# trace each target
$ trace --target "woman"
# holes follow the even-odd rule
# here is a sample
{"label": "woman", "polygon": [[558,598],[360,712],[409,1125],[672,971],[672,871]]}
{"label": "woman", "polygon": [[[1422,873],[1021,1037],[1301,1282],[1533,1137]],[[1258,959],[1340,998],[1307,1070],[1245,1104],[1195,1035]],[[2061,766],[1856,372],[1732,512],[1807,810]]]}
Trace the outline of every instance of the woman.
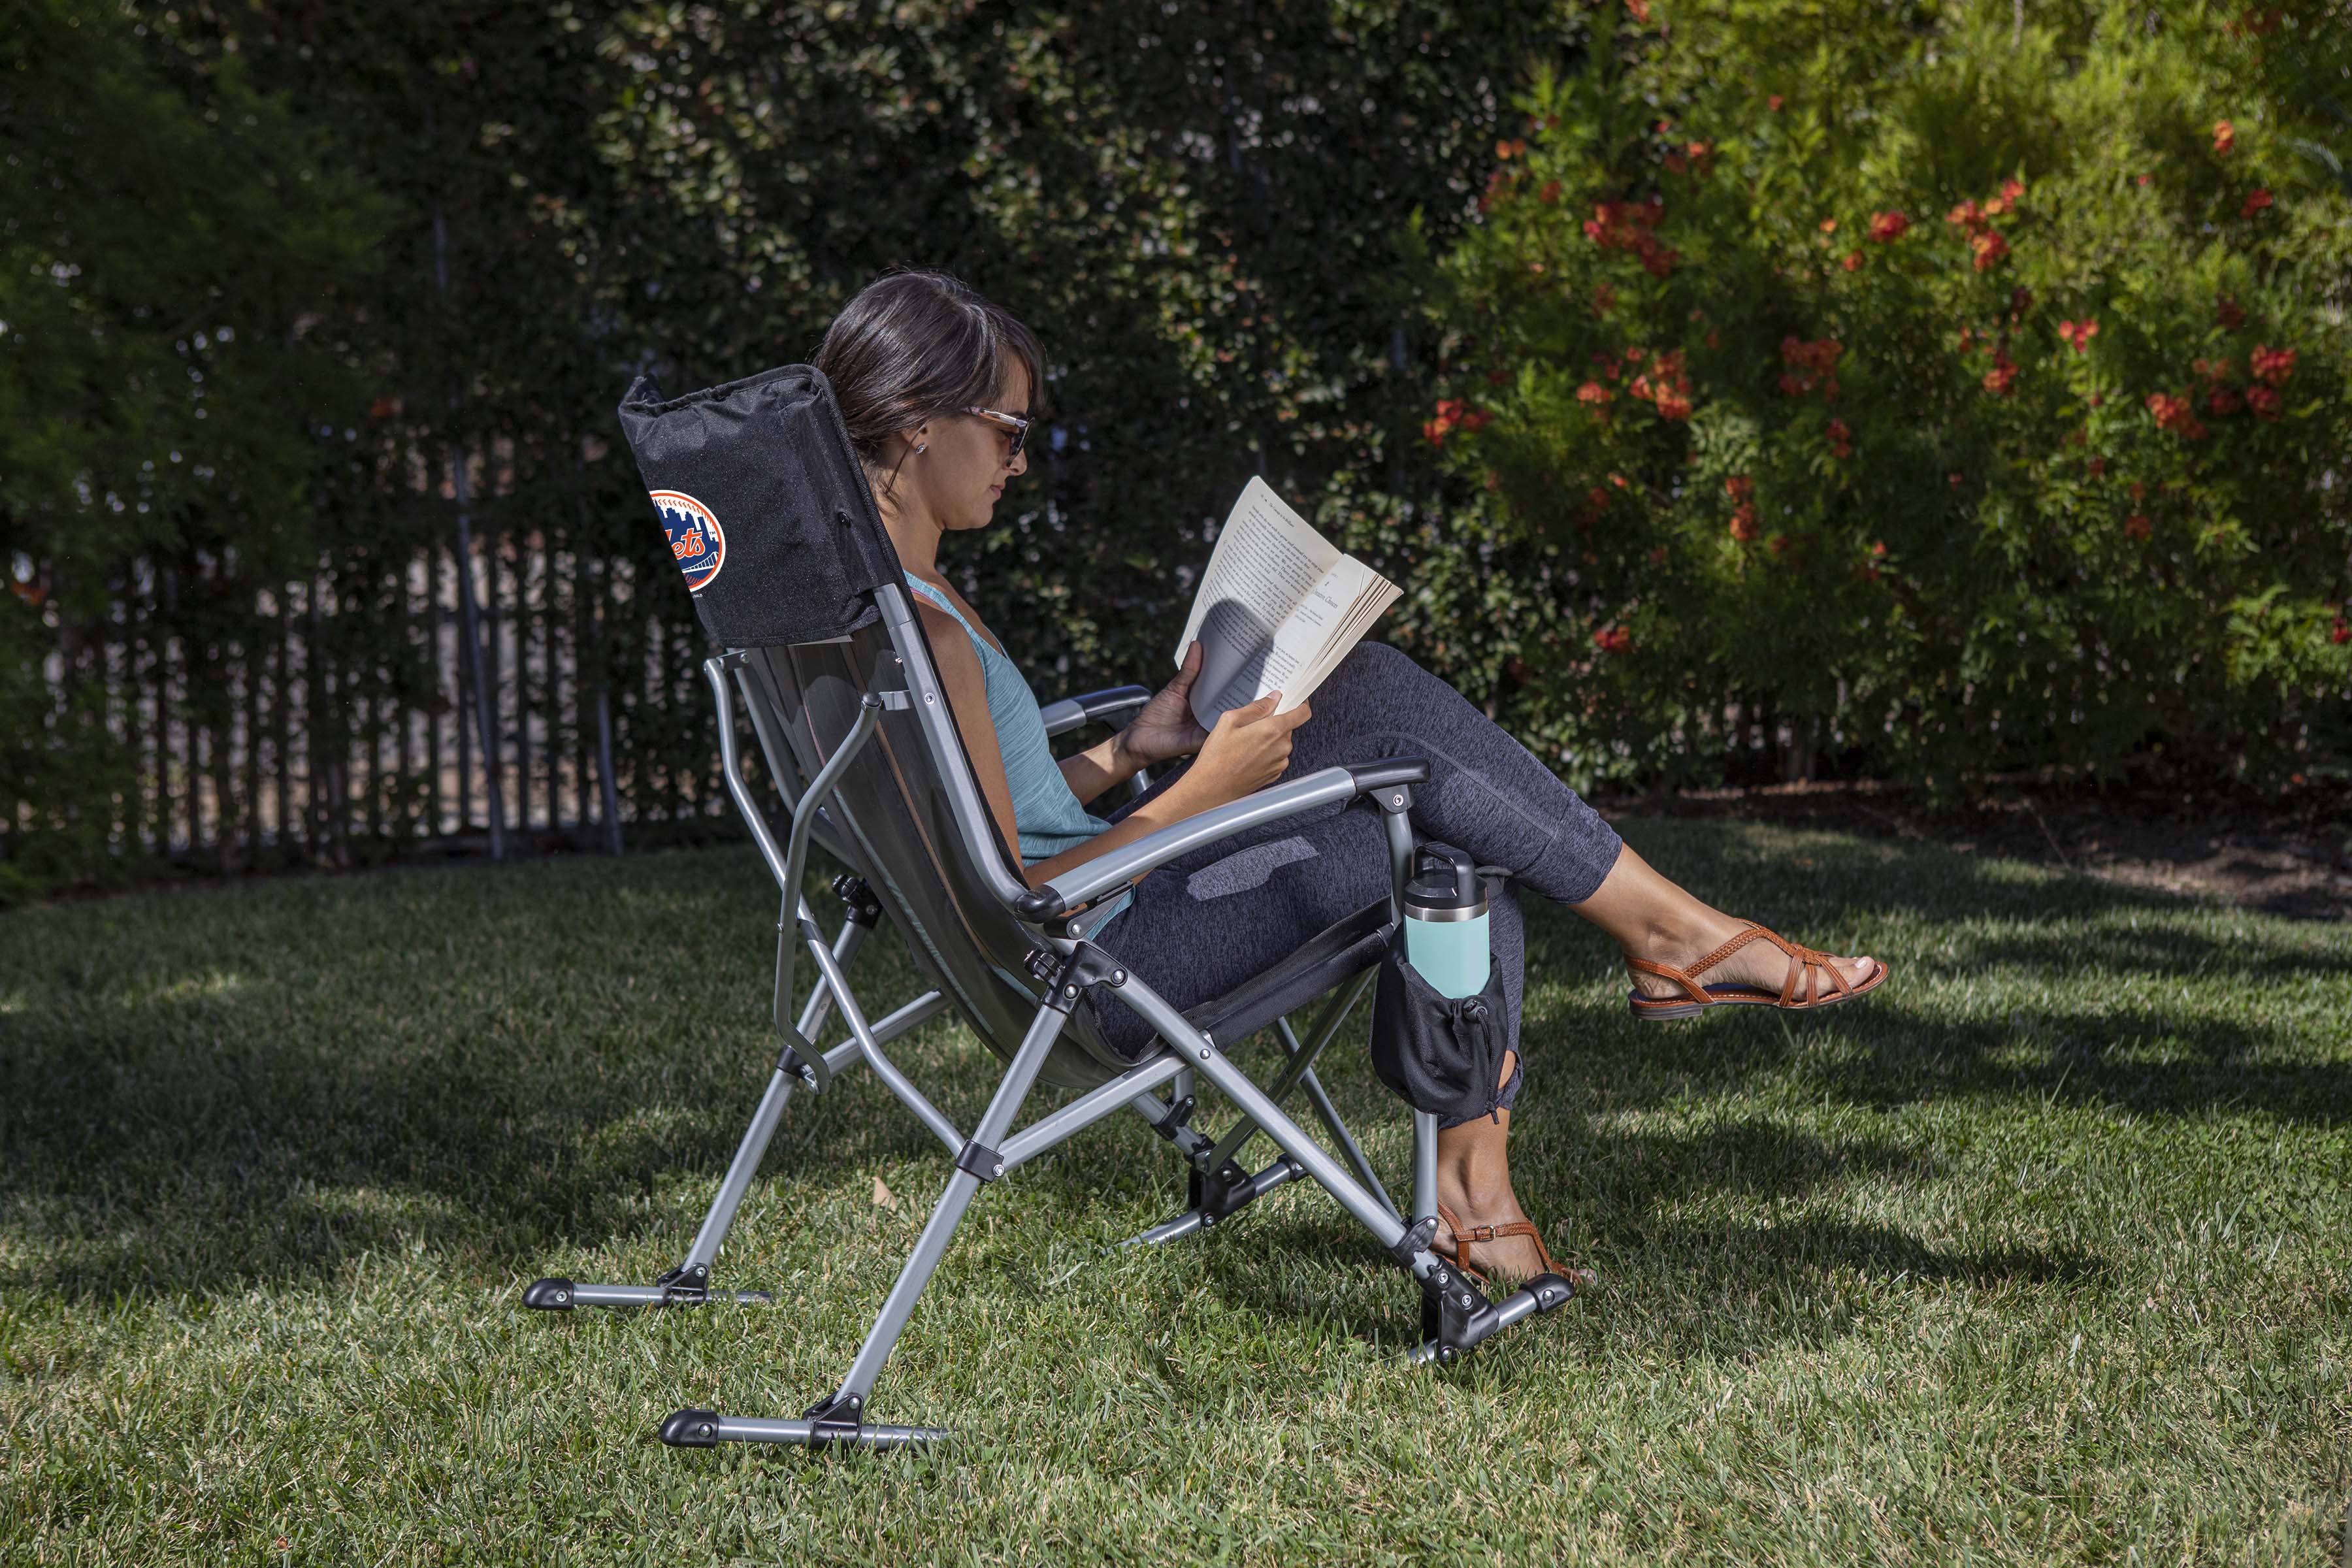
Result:
{"label": "woman", "polygon": [[[1516,1099],[1524,931],[1514,889],[1522,885],[1570,908],[1619,941],[1632,975],[1634,1014],[1662,1020],[1735,1003],[1811,1008],[1861,995],[1885,981],[1884,964],[1814,952],[1708,907],[1648,867],[1581,799],[1446,684],[1385,645],[1360,644],[1306,703],[1278,714],[1279,693],[1223,716],[1205,733],[1192,718],[1187,698],[1202,654],[1188,647],[1179,672],[1119,734],[1058,763],[1051,754],[1034,696],[999,642],[940,571],[942,536],[987,527],[1009,481],[1025,471],[1029,412],[1043,358],[1034,335],[1009,315],[946,275],[909,270],[880,279],[854,300],[829,329],[815,363],[831,383],[908,583],[982,790],[1032,887],[1128,842],[1276,783],[1332,764],[1407,754],[1428,758],[1432,772],[1411,813],[1418,832],[1511,874],[1491,903],[1490,933],[1511,1032],[1502,1105]],[[1333,808],[1224,842],[1146,876],[1092,933],[1181,1009],[1229,991],[1317,931],[1388,894],[1389,859],[1376,813]],[[1557,1268],[1511,1189],[1507,1110],[1439,1132],[1439,1249],[1470,1270],[1523,1278]],[[1137,770],[1190,757],[1143,796],[1102,817],[1084,807]],[[1150,1030],[1130,1009],[1105,1004],[1099,1016],[1114,1044],[1139,1047]]]}

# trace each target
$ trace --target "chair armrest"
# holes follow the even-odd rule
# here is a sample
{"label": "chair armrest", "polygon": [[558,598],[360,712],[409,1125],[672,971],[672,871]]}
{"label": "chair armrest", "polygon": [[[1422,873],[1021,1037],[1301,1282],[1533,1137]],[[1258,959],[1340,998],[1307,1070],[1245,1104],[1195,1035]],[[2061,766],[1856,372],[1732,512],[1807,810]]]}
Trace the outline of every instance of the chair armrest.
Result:
{"label": "chair armrest", "polygon": [[1153,693],[1140,685],[1128,685],[1066,698],[1040,709],[1047,736],[1057,736],[1092,721],[1111,722],[1115,717],[1147,703]]}
{"label": "chair armrest", "polygon": [[1348,802],[1379,788],[1426,781],[1430,768],[1424,758],[1399,757],[1360,766],[1332,766],[1184,819],[1090,860],[1013,900],[1016,912],[1031,921],[1045,921],[1084,905],[1173,858],[1235,834],[1336,802]]}

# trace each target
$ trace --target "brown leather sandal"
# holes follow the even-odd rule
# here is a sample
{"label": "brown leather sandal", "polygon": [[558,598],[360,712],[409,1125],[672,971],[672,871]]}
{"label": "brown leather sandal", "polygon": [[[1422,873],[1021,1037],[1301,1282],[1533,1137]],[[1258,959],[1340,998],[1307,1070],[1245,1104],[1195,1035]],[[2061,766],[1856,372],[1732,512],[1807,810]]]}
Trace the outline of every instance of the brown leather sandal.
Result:
{"label": "brown leather sandal", "polygon": [[[1686,970],[1629,956],[1630,968],[1673,981],[1685,994],[1651,996],[1635,988],[1630,992],[1630,1009],[1636,1017],[1654,1022],[1688,1017],[1717,1005],[1764,1005],[1795,1011],[1822,1007],[1864,995],[1884,983],[1890,970],[1874,959],[1875,971],[1858,983],[1849,984],[1837,969],[1832,955],[1790,942],[1767,928],[1752,923]],[[1701,985],[1696,977],[1759,938],[1780,949],[1790,958],[1787,975],[1778,995],[1759,985],[1733,983]]]}
{"label": "brown leather sandal", "polygon": [[1453,1236],[1453,1251],[1435,1247],[1440,1256],[1447,1258],[1462,1272],[1482,1286],[1491,1284],[1487,1272],[1467,1262],[1463,1255],[1468,1246],[1524,1236],[1532,1241],[1541,1263],[1541,1271],[1565,1279],[1579,1289],[1590,1289],[1597,1284],[1597,1274],[1589,1268],[1570,1268],[1558,1263],[1551,1256],[1533,1221],[1508,1222],[1501,1226],[1465,1226],[1442,1202],[1436,1211]]}

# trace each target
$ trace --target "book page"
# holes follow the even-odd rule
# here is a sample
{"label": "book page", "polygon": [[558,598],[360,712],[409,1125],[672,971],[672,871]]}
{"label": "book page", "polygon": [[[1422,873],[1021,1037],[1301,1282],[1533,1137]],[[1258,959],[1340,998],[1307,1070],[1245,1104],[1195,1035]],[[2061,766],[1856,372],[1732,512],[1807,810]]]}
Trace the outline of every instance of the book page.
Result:
{"label": "book page", "polygon": [[[1334,566],[1345,559],[1259,478],[1254,477],[1234,505],[1219,536],[1174,657],[1178,665],[1194,639],[1202,643],[1204,664],[1192,691],[1193,715],[1205,727],[1213,727],[1219,715],[1278,688],[1320,652],[1321,633],[1280,636],[1304,602],[1324,586]],[[1317,625],[1337,618],[1335,608],[1318,609]]]}

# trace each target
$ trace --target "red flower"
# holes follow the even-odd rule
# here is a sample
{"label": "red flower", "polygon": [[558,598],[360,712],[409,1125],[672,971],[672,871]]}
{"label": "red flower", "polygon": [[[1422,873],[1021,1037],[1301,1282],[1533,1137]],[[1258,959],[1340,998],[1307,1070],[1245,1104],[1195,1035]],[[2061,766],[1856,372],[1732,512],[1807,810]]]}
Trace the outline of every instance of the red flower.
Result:
{"label": "red flower", "polygon": [[1843,258],[1842,265],[1844,270],[1851,272],[1858,271],[1864,264],[1864,257],[1861,251],[1857,250],[1848,254]]}
{"label": "red flower", "polygon": [[1972,235],[1970,241],[1974,268],[1978,271],[1989,270],[2011,249],[2004,237],[1996,230],[1988,228]]}
{"label": "red flower", "polygon": [[2144,188],[2150,184],[2153,177],[2151,174],[2142,173],[2136,177],[2137,185]]}
{"label": "red flower", "polygon": [[2241,217],[2252,218],[2273,204],[2272,194],[2265,188],[2257,187],[2246,196],[2241,209]]}
{"label": "red flower", "polygon": [[[1611,626],[1597,630],[1593,635],[1593,642],[1601,651],[1612,655],[1622,655],[1631,651],[1633,645],[1630,631],[1621,626]],[[1638,4],[1640,0],[1628,0],[1629,5]]]}
{"label": "red flower", "polygon": [[372,401],[369,412],[371,419],[381,421],[392,417],[397,410],[398,405],[393,398],[380,396]]}
{"label": "red flower", "polygon": [[2086,468],[2091,477],[2095,479],[2102,477],[2105,470],[2106,463],[2104,458],[2093,458],[2087,460]]}
{"label": "red flower", "polygon": [[2137,540],[2147,540],[2151,536],[2152,525],[2149,519],[2142,514],[2134,513],[2127,516],[2125,521],[2125,531],[2128,536]]}
{"label": "red flower", "polygon": [[1556,179],[1547,182],[1538,194],[1538,199],[1548,205],[1556,205],[1559,198],[1562,187],[1560,181]]}
{"label": "red flower", "polygon": [[2018,367],[2004,356],[1997,357],[1995,367],[1982,377],[1982,384],[1987,391],[1998,396],[2005,397],[2011,395]]}
{"label": "red flower", "polygon": [[1780,95],[1774,94],[1768,97],[1767,102],[1769,111],[1777,113],[1782,109],[1784,100]]}
{"label": "red flower", "polygon": [[1875,242],[1889,243],[1906,232],[1911,224],[1907,216],[1899,209],[1872,214],[1867,237]]}
{"label": "red flower", "polygon": [[2332,629],[2331,640],[2334,644],[2341,645],[2352,640],[2352,621],[2348,621],[2340,614],[2336,619]]}
{"label": "red flower", "polygon": [[2242,325],[2245,316],[2243,310],[2235,302],[2227,297],[2217,295],[2216,300],[2217,319],[2225,329],[2234,330]]}
{"label": "red flower", "polygon": [[1633,18],[1637,24],[1646,26],[1649,23],[1651,18],[1648,0],[1625,0],[1626,10]]}
{"label": "red flower", "polygon": [[2153,415],[2159,428],[2175,430],[2188,440],[2200,439],[2208,433],[2206,427],[2194,415],[2187,397],[2153,393],[2146,400],[2146,405]]}
{"label": "red flower", "polygon": [[2013,206],[2024,194],[2025,188],[2021,182],[2012,179],[2004,183],[2000,191],[2000,199]]}
{"label": "red flower", "polygon": [[2224,119],[2216,122],[2213,128],[2213,151],[2217,156],[2227,157],[2233,150],[2235,140],[2235,130],[2231,121]]}
{"label": "red flower", "polygon": [[1586,500],[1589,506],[1595,512],[1605,510],[1609,500],[1607,491],[1596,486],[1588,489]]}
{"label": "red flower", "polygon": [[1727,477],[1724,487],[1727,494],[1737,502],[1744,502],[1751,497],[1753,492],[1753,479],[1746,476]]}
{"label": "red flower", "polygon": [[2273,349],[2258,345],[2252,353],[2252,374],[2254,378],[2273,387],[2282,387],[2290,377],[2297,358],[2297,351],[2291,349]]}
{"label": "red flower", "polygon": [[2099,332],[2101,327],[2095,319],[2087,319],[2078,323],[2072,321],[2062,321],[2057,331],[2063,341],[2068,342],[2078,354],[2086,351],[2089,339]]}
{"label": "red flower", "polygon": [[1693,411],[1693,405],[1685,398],[1674,393],[1662,393],[1655,398],[1654,406],[1661,418],[1671,420],[1688,420]]}
{"label": "red flower", "polygon": [[1752,502],[1743,501],[1735,510],[1729,526],[1729,532],[1736,541],[1744,543],[1753,542],[1759,534],[1756,508]]}
{"label": "red flower", "polygon": [[1973,200],[1966,201],[1952,208],[1948,214],[1947,222],[1973,228],[1981,225],[1984,219],[1983,210]]}
{"label": "red flower", "polygon": [[1524,141],[1518,140],[1499,141],[1496,143],[1495,153],[1497,160],[1507,160],[1525,152],[1526,144]]}
{"label": "red flower", "polygon": [[1776,558],[1788,557],[1792,548],[1792,542],[1787,534],[1776,534],[1769,542],[1769,548]]}
{"label": "red flower", "polygon": [[1435,417],[1423,425],[1423,434],[1433,445],[1442,446],[1447,435],[1463,423],[1465,405],[1458,399],[1442,399],[1436,404]]}
{"label": "red flower", "polygon": [[1842,419],[1831,419],[1826,432],[1831,451],[1835,458],[1843,458],[1851,456],[1852,448],[1851,443],[1852,432]]}
{"label": "red flower", "polygon": [[2244,401],[2236,392],[2225,387],[2217,387],[2211,393],[2209,399],[2209,412],[2217,416],[2226,416],[2236,414],[2244,406]]}
{"label": "red flower", "polygon": [[1579,387],[1576,395],[1578,401],[1598,409],[1613,400],[1614,395],[1597,382],[1588,380]]}
{"label": "red flower", "polygon": [[2280,416],[2284,401],[2281,395],[2272,387],[2257,384],[2247,389],[2244,396],[2249,406],[2259,419],[2274,420]]}
{"label": "red flower", "polygon": [[2131,481],[2126,488],[2131,498],[2135,500],[2142,499],[2146,493],[2146,486],[2138,481]]}

